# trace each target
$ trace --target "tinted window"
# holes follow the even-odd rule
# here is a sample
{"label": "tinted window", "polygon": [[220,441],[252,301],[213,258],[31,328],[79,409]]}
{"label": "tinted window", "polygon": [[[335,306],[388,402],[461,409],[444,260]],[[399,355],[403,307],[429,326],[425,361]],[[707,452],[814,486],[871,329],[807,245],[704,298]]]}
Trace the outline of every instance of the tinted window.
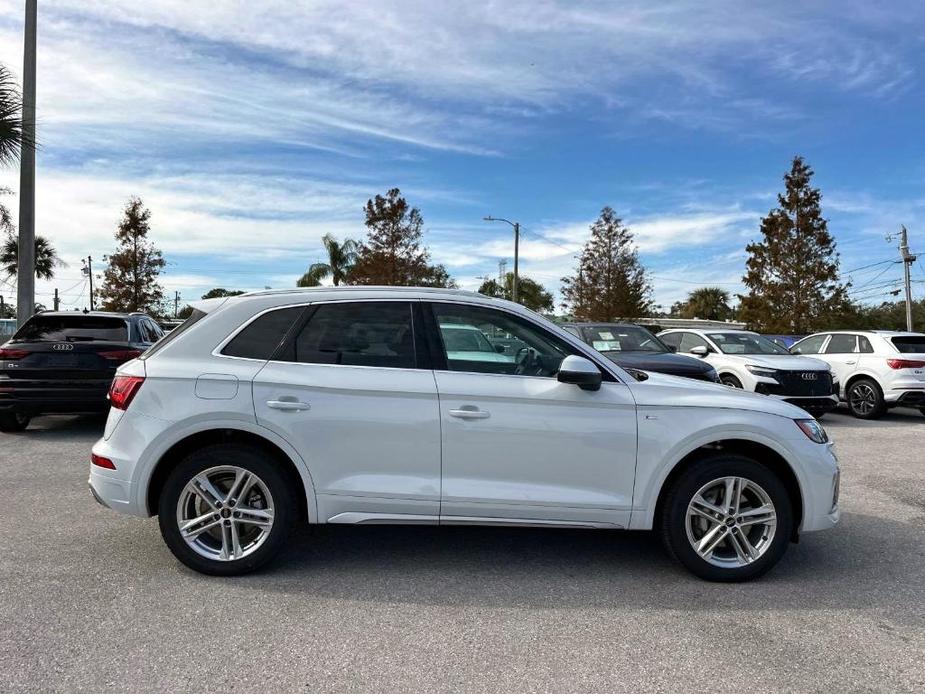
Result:
{"label": "tinted window", "polygon": [[682,333],[679,350],[683,352],[690,352],[695,347],[701,346],[709,349],[709,345],[704,339],[697,335],[692,333]]}
{"label": "tinted window", "polygon": [[128,327],[125,319],[76,314],[73,316],[33,316],[14,336],[13,341],[26,342],[44,342],[48,341],[65,342],[80,342],[103,341],[128,342]]}
{"label": "tinted window", "polygon": [[157,323],[151,319],[146,319],[152,338],[152,342],[156,341],[163,337],[165,333],[161,327]]}
{"label": "tinted window", "polygon": [[854,353],[856,346],[856,336],[843,334],[833,334],[825,350],[825,354],[837,354]]}
{"label": "tinted window", "polygon": [[681,333],[672,333],[668,334],[659,335],[659,339],[668,346],[673,349],[677,351],[679,349],[681,338]]}
{"label": "tinted window", "polygon": [[326,303],[319,306],[295,340],[293,359],[303,363],[400,368],[416,368],[415,342],[411,304],[407,302]]}
{"label": "tinted window", "polygon": [[292,307],[267,312],[255,319],[236,335],[222,350],[222,354],[230,356],[264,360],[270,359],[285,337],[288,331],[303,312],[304,307]]}
{"label": "tinted window", "polygon": [[895,337],[891,338],[894,345],[901,353],[925,353],[925,335],[920,336],[913,336]]}
{"label": "tinted window", "polygon": [[818,354],[828,336],[824,334],[810,337],[800,342],[791,349],[791,352],[797,354]]}
{"label": "tinted window", "polygon": [[[564,357],[578,352],[553,335],[516,316],[497,310],[473,306],[435,303],[433,307],[449,369],[453,371],[551,377],[556,374]],[[487,345],[491,348],[468,349],[476,344]],[[460,335],[468,335],[464,345]]]}
{"label": "tinted window", "polygon": [[874,350],[869,340],[864,336],[858,336],[859,350],[860,353],[873,353]]}
{"label": "tinted window", "polygon": [[136,330],[138,334],[138,341],[145,343],[152,343],[156,341],[156,338],[152,332],[146,319],[139,319],[136,323]]}
{"label": "tinted window", "polygon": [[728,332],[726,333],[709,333],[710,338],[724,354],[790,354],[787,350],[763,336],[746,332],[738,333]]}

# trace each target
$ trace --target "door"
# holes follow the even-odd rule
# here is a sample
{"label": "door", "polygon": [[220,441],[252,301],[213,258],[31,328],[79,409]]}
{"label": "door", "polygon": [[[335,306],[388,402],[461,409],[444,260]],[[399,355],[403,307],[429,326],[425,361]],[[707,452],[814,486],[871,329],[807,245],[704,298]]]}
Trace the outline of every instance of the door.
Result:
{"label": "door", "polygon": [[274,357],[258,374],[252,383],[257,422],[277,432],[297,449],[310,468],[321,522],[371,522],[380,521],[437,522],[439,511],[440,475],[440,421],[436,387],[426,350],[420,349],[415,317],[421,311],[418,302],[367,301],[322,303],[310,309]]}
{"label": "door", "polygon": [[822,356],[824,361],[828,363],[842,389],[857,368],[858,359],[857,340],[857,335],[851,334],[837,334],[832,334],[825,346]]}
{"label": "door", "polygon": [[[433,302],[429,322],[437,349],[435,373],[440,400],[443,462],[441,523],[485,522],[494,519],[505,523],[612,525],[625,527],[629,520],[636,460],[636,407],[629,389],[603,370],[605,381],[597,392],[558,382],[555,375],[564,356],[580,353],[541,325],[504,310],[475,305]],[[513,354],[501,353],[484,346],[502,342],[521,346]]]}

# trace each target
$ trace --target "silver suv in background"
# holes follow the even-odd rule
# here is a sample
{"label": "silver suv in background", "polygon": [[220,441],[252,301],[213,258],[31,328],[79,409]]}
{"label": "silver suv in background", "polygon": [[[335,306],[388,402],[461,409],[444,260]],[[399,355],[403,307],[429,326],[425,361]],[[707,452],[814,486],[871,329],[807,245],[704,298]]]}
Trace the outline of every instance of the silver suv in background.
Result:
{"label": "silver suv in background", "polygon": [[797,343],[790,349],[793,354],[808,355],[828,363],[841,385],[840,396],[854,416],[863,419],[874,419],[882,416],[887,409],[897,406],[916,407],[925,415],[925,334],[895,331],[835,331],[810,335]]}

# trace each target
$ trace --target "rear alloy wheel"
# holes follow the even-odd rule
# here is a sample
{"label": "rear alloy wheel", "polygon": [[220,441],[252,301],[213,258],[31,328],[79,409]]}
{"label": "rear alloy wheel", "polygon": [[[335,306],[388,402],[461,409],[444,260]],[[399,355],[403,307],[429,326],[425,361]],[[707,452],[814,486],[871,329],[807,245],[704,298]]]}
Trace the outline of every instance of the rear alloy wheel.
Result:
{"label": "rear alloy wheel", "polygon": [[720,376],[720,382],[725,385],[734,388],[743,389],[743,385],[741,381],[736,377],[730,374],[724,374]]}
{"label": "rear alloy wheel", "polygon": [[20,432],[25,430],[28,426],[31,420],[31,416],[18,412],[5,412],[0,415],[0,432]]}
{"label": "rear alloy wheel", "polygon": [[167,480],[159,505],[159,522],[165,542],[180,561],[197,571],[217,575],[235,575],[249,572],[269,561],[284,544],[295,516],[296,506],[292,491],[275,463],[258,450],[227,445],[215,445],[196,451],[179,464]]}
{"label": "rear alloy wheel", "polygon": [[857,380],[849,386],[846,397],[849,410],[853,416],[862,419],[876,419],[882,416],[886,409],[882,393],[877,383],[867,378]]}
{"label": "rear alloy wheel", "polygon": [[779,561],[786,549],[793,528],[793,510],[788,494],[779,478],[769,469],[754,460],[734,455],[722,455],[693,464],[674,484],[665,499],[660,520],[663,540],[670,553],[696,575],[707,580],[728,582],[749,580],[764,574]]}

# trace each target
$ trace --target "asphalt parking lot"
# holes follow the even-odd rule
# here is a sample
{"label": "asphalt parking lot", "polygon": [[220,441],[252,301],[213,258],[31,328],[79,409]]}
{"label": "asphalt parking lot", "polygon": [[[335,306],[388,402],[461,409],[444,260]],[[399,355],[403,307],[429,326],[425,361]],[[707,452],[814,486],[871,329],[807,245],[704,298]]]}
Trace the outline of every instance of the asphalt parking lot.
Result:
{"label": "asphalt parking lot", "polygon": [[26,433],[0,436],[0,691],[196,690],[201,691],[576,691],[911,691],[925,686],[925,417],[912,410],[895,410],[879,422],[860,422],[840,413],[825,419],[843,465],[842,524],[834,531],[804,536],[770,575],[750,585],[714,585],[692,578],[666,558],[655,538],[646,533],[458,528],[334,527],[299,531],[287,553],[266,572],[237,580],[199,576],[177,564],[161,541],[156,521],[122,517],[95,504],[86,490],[88,450],[103,425],[100,420],[74,417],[41,418]]}

